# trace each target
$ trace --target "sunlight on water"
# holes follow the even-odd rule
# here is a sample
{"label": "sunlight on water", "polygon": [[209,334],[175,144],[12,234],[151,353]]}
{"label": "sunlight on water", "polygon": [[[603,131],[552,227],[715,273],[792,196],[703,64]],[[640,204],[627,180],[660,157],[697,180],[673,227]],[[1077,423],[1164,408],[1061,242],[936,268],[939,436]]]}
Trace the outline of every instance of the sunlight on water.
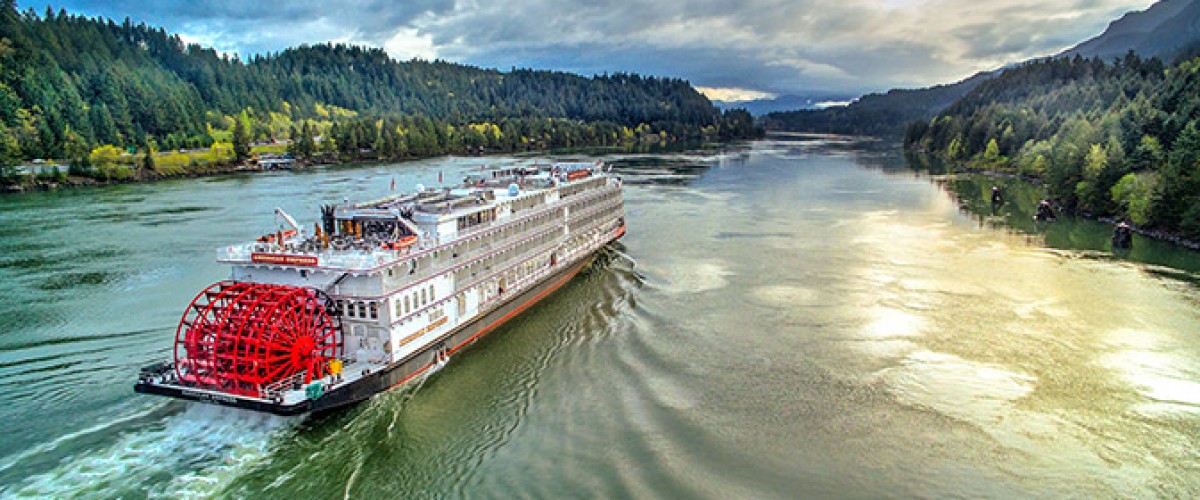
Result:
{"label": "sunlight on water", "polygon": [[863,330],[863,335],[868,338],[877,339],[913,337],[921,337],[921,330],[926,327],[924,320],[921,316],[900,310],[884,307],[876,307],[870,309],[867,315],[870,321]]}
{"label": "sunlight on water", "polygon": [[1182,359],[1173,354],[1172,346],[1166,345],[1162,336],[1152,332],[1123,328],[1111,332],[1106,335],[1111,343],[1119,349],[1104,357],[1104,363],[1109,367],[1122,373],[1127,380],[1152,402],[1143,406],[1141,411],[1176,411],[1200,413],[1200,365],[1197,359]]}
{"label": "sunlight on water", "polygon": [[719,289],[728,285],[728,278],[731,273],[721,261],[708,259],[682,259],[663,269],[648,267],[642,269],[653,279],[657,278],[662,280],[661,288],[667,293],[676,294],[687,294],[711,291]]}
{"label": "sunlight on water", "polygon": [[943,414],[978,426],[982,429],[992,428],[1014,412],[1013,402],[1031,392],[1036,382],[1034,377],[1004,370],[998,367],[971,362],[952,355],[927,351],[919,351],[907,356],[900,366],[882,371],[877,375],[887,383],[899,401],[905,404],[928,408]]}
{"label": "sunlight on water", "polygon": [[773,285],[756,288],[753,296],[768,305],[788,306],[792,307],[808,305],[818,303],[819,297],[818,292],[808,288],[792,285]]}
{"label": "sunlight on water", "polygon": [[[995,210],[978,200],[997,182],[1016,200],[1039,200],[1035,186],[965,174],[933,177],[908,170],[895,152],[841,138],[770,140],[722,150],[605,156],[626,183],[628,234],[568,285],[407,387],[334,414],[286,419],[132,394],[137,367],[169,353],[180,310],[198,289],[226,275],[212,260],[212,247],[255,235],[277,205],[305,220],[319,203],[383,196],[397,185],[433,184],[440,172],[452,179],[487,165],[525,164],[533,158],[447,158],[394,165],[369,165],[14,196],[1,199],[0,226],[13,250],[0,258],[0,289],[15,300],[1,305],[0,416],[23,424],[23,434],[0,435],[0,496],[367,498],[421,497],[602,498],[1152,497],[1196,498],[1200,493],[1200,257],[1140,238],[1133,252],[1116,256],[1102,246],[1112,228],[1080,219],[1035,226],[1019,201]],[[89,225],[28,231],[21,220],[49,211]],[[69,232],[79,232],[80,249],[47,249]]]}

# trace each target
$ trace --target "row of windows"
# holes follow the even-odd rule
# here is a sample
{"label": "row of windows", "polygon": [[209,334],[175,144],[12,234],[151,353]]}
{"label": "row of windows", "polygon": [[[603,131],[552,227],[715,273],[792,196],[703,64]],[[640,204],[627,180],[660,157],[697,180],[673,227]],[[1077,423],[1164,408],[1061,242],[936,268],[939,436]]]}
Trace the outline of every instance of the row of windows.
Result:
{"label": "row of windows", "polygon": [[[456,259],[482,252],[488,251],[497,246],[506,244],[509,240],[524,237],[562,223],[562,216],[560,211],[555,210],[542,213],[537,215],[469,239],[450,248],[437,251],[388,269],[388,276],[395,276],[396,272],[413,280],[423,279],[436,269],[443,269]],[[505,264],[512,258],[540,245],[548,243],[558,234],[552,231],[550,234],[522,244],[516,249],[507,250],[503,256],[494,256],[481,263],[476,263],[455,275],[461,285],[476,276],[481,269],[490,270],[493,266]],[[614,189],[603,195],[579,200],[571,204],[573,211],[577,207],[599,204],[619,197],[621,191]],[[397,301],[396,308],[398,316],[406,314],[422,306],[419,297],[414,294]],[[577,187],[602,182],[603,178],[596,178],[571,187]],[[573,215],[584,216],[583,212]],[[537,198],[541,195],[529,197]]]}
{"label": "row of windows", "polygon": [[[533,233],[544,232],[549,227],[553,227],[560,223],[555,213],[544,213],[510,225],[497,231],[480,237],[466,243],[468,251],[473,253],[475,250],[486,251],[493,248],[493,243],[503,246],[508,240],[520,237],[526,237]],[[463,283],[481,267],[491,268],[491,262],[481,265],[477,262],[471,265],[466,272],[460,270],[457,275],[459,283]],[[518,251],[522,251],[529,247],[529,243],[523,243]]]}
{"label": "row of windows", "polygon": [[402,298],[397,298],[395,305],[396,313],[396,317],[402,317],[409,314],[417,309],[425,306],[429,303],[436,301],[434,284],[429,284],[428,286],[404,294]]}
{"label": "row of windows", "polygon": [[379,311],[379,303],[374,301],[365,302],[363,301],[350,301],[336,300],[337,308],[343,316],[351,318],[368,319],[378,319]]}
{"label": "row of windows", "polygon": [[502,283],[507,283],[514,287],[519,285],[527,278],[539,270],[550,266],[550,260],[544,256],[538,256],[527,260],[519,265],[510,269],[503,274]]}
{"label": "row of windows", "polygon": [[458,230],[461,230],[478,225],[488,223],[495,219],[495,209],[489,209],[487,210],[482,210],[462,216],[457,218],[457,226]]}
{"label": "row of windows", "polygon": [[521,258],[538,248],[546,246],[556,241],[560,233],[556,231],[547,231],[537,236],[527,239],[499,253],[477,261],[456,271],[455,277],[456,283],[462,286],[470,282],[480,274],[489,271],[495,267],[504,267],[515,259]]}
{"label": "row of windows", "polygon": [[[480,275],[496,267],[504,267],[512,263],[516,259],[524,257],[530,252],[556,242],[559,237],[558,231],[549,231],[534,238],[528,239],[500,253],[474,263],[457,271],[455,276],[456,282],[461,286],[471,282]],[[618,190],[597,197],[593,200],[582,201],[574,204],[580,206],[593,205],[603,203],[605,206],[594,206],[590,209],[577,215],[582,218],[572,225],[572,230],[583,230],[600,222],[589,216],[590,214],[620,207],[616,200],[621,196]],[[509,283],[518,277],[507,276]],[[515,234],[529,234],[519,232]],[[519,224],[516,228],[524,226]],[[573,213],[572,219],[576,218]]]}
{"label": "row of windows", "polygon": [[527,196],[514,200],[511,204],[511,211],[514,213],[544,204],[545,192]]}
{"label": "row of windows", "polygon": [[[557,223],[561,220],[559,212],[555,211],[540,214],[513,224],[509,224],[498,230],[487,233],[483,237],[466,242],[467,247],[463,249],[457,246],[452,249],[456,257],[462,254],[472,253],[482,247],[490,247],[491,243],[500,244],[516,236],[522,236],[538,230],[547,225]],[[572,208],[586,204],[594,204],[620,195],[618,190],[612,190],[609,194],[592,199],[584,200],[571,204]],[[544,202],[544,195],[535,195],[517,201],[522,203],[529,199],[532,207]],[[589,187],[593,184],[599,186],[603,184],[604,178],[595,178],[572,188]],[[520,208],[514,203],[514,210]]]}
{"label": "row of windows", "polygon": [[[436,301],[434,284],[430,284],[417,290],[407,293],[402,298],[397,298],[395,308],[397,317],[405,315],[428,304]],[[344,317],[362,319],[378,319],[380,306],[379,301],[354,301],[336,300],[336,308]]]}
{"label": "row of windows", "polygon": [[588,209],[578,208],[572,208],[570,220],[574,221],[583,218],[590,218],[596,214],[606,211],[619,208],[620,204],[620,196],[616,193],[610,193],[595,199],[592,203],[588,203]]}
{"label": "row of windows", "polygon": [[[569,229],[569,234],[573,235],[590,230],[607,222],[611,222],[613,219],[588,217],[584,217],[568,223]],[[597,212],[603,211],[604,207],[600,207]]]}
{"label": "row of windows", "polygon": [[[441,255],[437,252],[432,253],[439,267],[449,264],[449,261],[460,257],[469,256],[482,251],[491,250],[494,246],[505,244],[507,240],[526,235],[540,230],[557,222],[556,213],[547,212],[515,223],[511,223],[499,229],[478,236],[474,236],[466,241],[457,244],[447,250],[441,251]],[[450,258],[445,258],[448,253]]]}
{"label": "row of windows", "polygon": [[487,235],[488,241],[500,244],[514,237],[523,236],[541,229],[557,222],[556,214],[552,212],[547,212],[509,225]]}
{"label": "row of windows", "polygon": [[609,180],[604,177],[594,177],[579,183],[562,187],[559,189],[560,197],[565,198],[569,197],[584,191],[601,187]]}

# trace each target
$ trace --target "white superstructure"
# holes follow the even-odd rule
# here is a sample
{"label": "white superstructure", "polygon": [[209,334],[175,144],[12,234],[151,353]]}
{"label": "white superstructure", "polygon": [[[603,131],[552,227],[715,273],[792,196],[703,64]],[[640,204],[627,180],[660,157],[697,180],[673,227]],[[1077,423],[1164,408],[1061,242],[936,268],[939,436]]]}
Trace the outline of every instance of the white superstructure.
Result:
{"label": "white superstructure", "polygon": [[[455,346],[446,344],[447,334],[460,329],[588,256],[625,231],[621,180],[607,174],[599,162],[489,171],[467,177],[462,186],[397,195],[370,202],[323,207],[323,222],[310,232],[300,228],[269,235],[251,243],[219,249],[218,260],[231,265],[233,281],[311,288],[322,291],[334,302],[328,310],[340,319],[343,345],[338,356],[342,369],[319,380],[326,392],[393,365],[435,346],[442,358]],[[288,405],[313,395],[297,382],[307,374],[299,373],[264,387],[259,397]],[[476,325],[479,335],[495,325]]]}

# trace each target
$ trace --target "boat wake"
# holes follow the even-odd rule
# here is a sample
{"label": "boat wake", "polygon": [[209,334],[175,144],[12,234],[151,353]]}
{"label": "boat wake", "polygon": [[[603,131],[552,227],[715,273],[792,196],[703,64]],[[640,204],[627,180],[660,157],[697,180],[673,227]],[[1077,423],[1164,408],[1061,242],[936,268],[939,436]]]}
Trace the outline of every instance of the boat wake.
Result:
{"label": "boat wake", "polygon": [[273,437],[287,430],[296,419],[202,404],[189,404],[182,413],[169,415],[151,424],[117,436],[110,446],[86,450],[64,459],[54,469],[30,477],[24,481],[0,492],[3,496],[53,498],[74,496],[121,497],[165,496],[171,498],[213,496],[234,478],[267,456]]}

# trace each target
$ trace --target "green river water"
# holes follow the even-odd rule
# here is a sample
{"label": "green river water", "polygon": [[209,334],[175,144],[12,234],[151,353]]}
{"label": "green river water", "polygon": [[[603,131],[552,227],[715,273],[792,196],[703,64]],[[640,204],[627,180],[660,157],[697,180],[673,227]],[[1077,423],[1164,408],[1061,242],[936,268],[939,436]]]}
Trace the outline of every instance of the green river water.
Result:
{"label": "green river water", "polygon": [[[626,181],[627,235],[569,284],[418,383],[341,412],[312,418],[285,418],[134,394],[138,367],[169,356],[178,318],[196,291],[227,276],[213,249],[271,230],[277,205],[311,226],[319,204],[382,196],[394,177],[399,188],[456,178],[479,168],[532,161],[519,158],[446,158],[393,165],[350,166],[2,196],[0,208],[0,497],[565,498],[1200,497],[1200,255],[1138,236],[1130,253],[1114,255],[1108,247],[1111,226],[1072,218],[1038,226],[1029,217],[1041,191],[1019,181],[972,175],[933,175],[911,171],[892,148],[828,138],[778,137],[742,146],[675,153],[602,155]],[[1003,186],[1008,203],[993,210],[987,197],[993,184]]]}

